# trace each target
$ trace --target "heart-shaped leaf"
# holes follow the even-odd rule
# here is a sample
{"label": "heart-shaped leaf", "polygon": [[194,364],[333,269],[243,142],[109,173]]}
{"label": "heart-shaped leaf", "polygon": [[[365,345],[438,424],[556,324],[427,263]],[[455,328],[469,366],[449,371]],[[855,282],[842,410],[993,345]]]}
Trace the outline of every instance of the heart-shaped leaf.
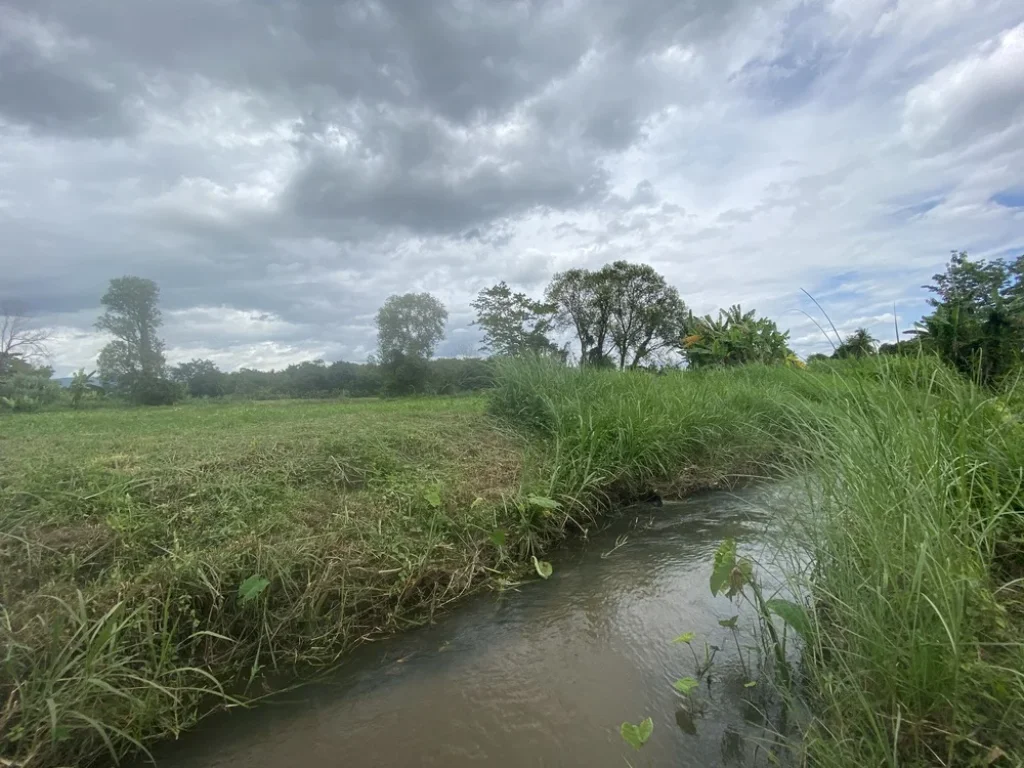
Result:
{"label": "heart-shaped leaf", "polygon": [[675,643],[683,643],[690,644],[695,637],[695,633],[691,631],[692,632],[686,632],[682,634],[675,638],[672,642]]}
{"label": "heart-shaped leaf", "polygon": [[536,571],[541,578],[546,579],[550,578],[553,572],[553,567],[548,561],[539,560],[536,556],[532,556],[532,561]]}
{"label": "heart-shaped leaf", "polygon": [[424,498],[426,501],[432,508],[437,509],[441,507],[441,499],[440,492],[437,486],[433,486],[424,493]]}
{"label": "heart-shaped leaf", "polygon": [[652,719],[649,717],[638,724],[634,724],[627,722],[622,723],[620,730],[620,734],[624,741],[636,750],[640,750],[646,743],[649,739],[653,732],[654,725]]}
{"label": "heart-shaped leaf", "polygon": [[699,686],[699,681],[692,677],[684,677],[674,682],[673,687],[679,692],[688,695]]}
{"label": "heart-shaped leaf", "polygon": [[254,574],[243,581],[239,587],[238,593],[241,603],[245,604],[251,601],[260,595],[269,585],[269,580],[262,576]]}
{"label": "heart-shaped leaf", "polygon": [[506,531],[498,529],[494,531],[489,535],[489,539],[496,547],[500,548],[505,545],[507,535]]}
{"label": "heart-shaped leaf", "polygon": [[719,625],[725,628],[734,629],[736,628],[739,616],[738,615],[726,620],[719,620]]}

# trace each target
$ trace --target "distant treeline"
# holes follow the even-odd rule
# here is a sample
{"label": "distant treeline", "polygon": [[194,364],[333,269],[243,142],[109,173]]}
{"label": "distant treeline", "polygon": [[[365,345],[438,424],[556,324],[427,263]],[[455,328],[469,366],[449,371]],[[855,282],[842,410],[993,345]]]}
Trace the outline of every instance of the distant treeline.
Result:
{"label": "distant treeline", "polygon": [[[194,360],[169,369],[169,378],[183,389],[182,394],[194,397],[236,397],[250,399],[373,397],[405,393],[396,389],[396,383],[384,374],[380,365],[373,363],[307,361],[278,370],[264,371],[246,368],[230,373],[221,372],[210,360]],[[491,386],[493,379],[493,363],[489,360],[474,358],[461,359],[442,358],[424,361],[422,371],[422,392],[426,394],[456,394],[478,390]]]}

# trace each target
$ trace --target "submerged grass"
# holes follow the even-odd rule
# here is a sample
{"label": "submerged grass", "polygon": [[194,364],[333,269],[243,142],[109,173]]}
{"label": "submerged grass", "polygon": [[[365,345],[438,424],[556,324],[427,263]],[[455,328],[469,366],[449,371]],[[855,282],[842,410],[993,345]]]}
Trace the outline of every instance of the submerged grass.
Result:
{"label": "submerged grass", "polygon": [[993,399],[930,361],[897,359],[808,370],[757,367],[659,375],[569,369],[533,361],[503,365],[489,399],[430,399],[394,402],[193,405],[169,409],[39,414],[0,421],[0,632],[6,633],[0,680],[0,760],[7,765],[48,767],[125,754],[183,729],[270,670],[329,663],[362,639],[415,624],[476,586],[514,575],[572,526],[586,527],[603,508],[658,492],[669,496],[764,476],[809,475],[812,501],[799,542],[816,565],[805,588],[815,617],[804,663],[812,717],[800,753],[815,765],[1014,764],[1022,759],[1024,523],[1020,503],[1024,439],[1011,399]]}

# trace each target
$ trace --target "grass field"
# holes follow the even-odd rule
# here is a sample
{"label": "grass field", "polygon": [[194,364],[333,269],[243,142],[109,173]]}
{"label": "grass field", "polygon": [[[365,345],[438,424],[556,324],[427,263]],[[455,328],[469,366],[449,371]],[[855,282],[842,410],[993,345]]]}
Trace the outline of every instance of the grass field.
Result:
{"label": "grass field", "polygon": [[983,764],[1022,759],[1024,711],[1024,517],[1020,511],[1024,436],[1010,400],[990,398],[929,361],[896,360],[813,371],[762,367],[668,375],[573,370],[538,364],[505,365],[490,396],[392,401],[193,404],[172,408],[30,414],[0,420],[0,629],[9,635],[0,681],[0,758],[8,765],[55,766],[120,755],[185,728],[269,669],[287,670],[331,662],[360,639],[418,623],[475,587],[521,576],[554,541],[610,506],[657,490],[669,496],[754,476],[814,475],[822,481],[797,542],[817,563],[810,582],[799,585],[810,597],[815,629],[805,659],[814,717],[800,747],[814,765]]}

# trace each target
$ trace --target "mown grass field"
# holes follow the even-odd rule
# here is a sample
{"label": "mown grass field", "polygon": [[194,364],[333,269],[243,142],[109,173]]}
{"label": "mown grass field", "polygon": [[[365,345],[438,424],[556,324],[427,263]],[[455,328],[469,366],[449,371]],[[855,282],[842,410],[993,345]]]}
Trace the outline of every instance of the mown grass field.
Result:
{"label": "mown grass field", "polygon": [[817,477],[812,507],[793,541],[816,567],[793,576],[812,616],[802,692],[814,714],[797,749],[798,759],[817,765],[1015,765],[1024,759],[1024,515],[1021,500],[1024,436],[1014,399],[983,393],[929,360],[880,360],[808,371],[761,367],[665,375],[566,369],[538,363],[503,366],[489,396],[392,401],[235,403],[24,415],[0,420],[0,624],[6,651],[0,678],[0,757],[12,766],[72,765],[120,755],[187,727],[270,669],[288,671],[331,662],[362,638],[415,625],[474,588],[527,573],[531,559],[614,504],[642,497],[654,489],[668,496],[754,477]]}

